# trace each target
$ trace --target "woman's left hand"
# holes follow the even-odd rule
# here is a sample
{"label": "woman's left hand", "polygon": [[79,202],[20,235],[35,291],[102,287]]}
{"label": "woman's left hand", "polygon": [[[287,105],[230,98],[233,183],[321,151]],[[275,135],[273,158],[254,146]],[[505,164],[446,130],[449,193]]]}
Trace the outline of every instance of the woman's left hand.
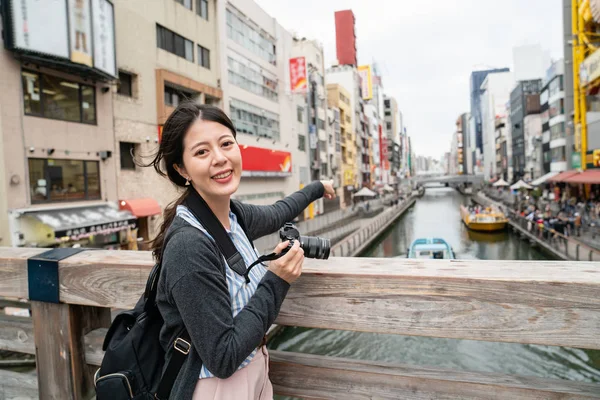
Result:
{"label": "woman's left hand", "polygon": [[332,199],[336,197],[335,190],[333,186],[333,180],[326,180],[320,182],[323,184],[325,190],[323,198],[324,197],[328,199]]}

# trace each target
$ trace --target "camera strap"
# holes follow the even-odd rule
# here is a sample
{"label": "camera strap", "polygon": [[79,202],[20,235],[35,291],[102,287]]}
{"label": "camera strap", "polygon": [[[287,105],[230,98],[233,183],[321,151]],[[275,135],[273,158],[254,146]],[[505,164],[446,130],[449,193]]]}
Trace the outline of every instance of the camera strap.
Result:
{"label": "camera strap", "polygon": [[229,267],[239,275],[245,276],[248,280],[245,262],[221,223],[204,200],[196,190],[192,188],[189,195],[184,202],[186,206],[198,220],[215,241],[219,249],[224,256]]}
{"label": "camera strap", "polygon": [[279,253],[272,253],[261,256],[248,267],[244,275],[246,283],[250,283],[249,273],[253,267],[257,265],[266,261],[272,261],[278,259],[284,255],[293,246],[294,240],[290,240],[288,247]]}

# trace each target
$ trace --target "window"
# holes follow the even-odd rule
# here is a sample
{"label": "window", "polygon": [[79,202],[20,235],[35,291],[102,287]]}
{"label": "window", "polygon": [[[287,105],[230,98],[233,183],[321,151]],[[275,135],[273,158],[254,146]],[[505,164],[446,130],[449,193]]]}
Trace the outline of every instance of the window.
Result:
{"label": "window", "polygon": [[300,106],[298,106],[297,109],[297,118],[298,122],[303,122],[304,108]]}
{"label": "window", "polygon": [[164,86],[164,104],[168,106],[177,107],[181,102],[189,100],[191,101],[195,101],[197,97],[197,93],[195,93],[178,89],[168,86]]}
{"label": "window", "polygon": [[182,5],[186,8],[190,10],[192,10],[192,0],[174,0],[178,3]]}
{"label": "window", "polygon": [[551,158],[552,162],[562,162],[566,161],[566,150],[564,146],[563,146],[552,149],[551,150]]}
{"label": "window", "polygon": [[321,119],[318,119],[318,129],[324,130],[325,128],[325,121]]}
{"label": "window", "polygon": [[202,46],[198,45],[198,64],[208,69],[210,69],[210,51]]}
{"label": "window", "polygon": [[385,101],[384,99],[384,104],[385,108],[390,108],[390,101],[391,100],[387,99]]}
{"label": "window", "polygon": [[551,103],[549,107],[549,117],[552,118],[558,115],[560,115],[564,114],[564,99],[560,99]]}
{"label": "window", "polygon": [[275,40],[263,31],[256,27],[244,16],[239,15],[228,8],[226,12],[227,37],[262,58],[271,64],[276,66],[276,49]]}
{"label": "window", "polygon": [[230,117],[235,126],[237,131],[248,134],[278,140],[280,135],[279,128],[279,115],[268,111],[248,103],[235,99],[231,99],[230,106]]}
{"label": "window", "polygon": [[22,71],[22,79],[24,106],[25,115],[30,115],[75,122],[82,122],[92,124],[96,124],[95,91],[95,87],[72,82],[53,76],[26,71]]}
{"label": "window", "polygon": [[66,160],[44,159],[32,159],[29,159],[29,179],[32,203],[85,200],[100,199],[101,195],[100,189],[99,166],[98,161]]}
{"label": "window", "polygon": [[278,101],[278,82],[276,76],[264,70],[257,64],[241,56],[228,57],[228,72],[229,82],[237,86],[271,100]]}
{"label": "window", "polygon": [[157,47],[167,51],[192,62],[194,61],[193,56],[193,42],[157,24]]}
{"label": "window", "polygon": [[133,96],[133,75],[127,72],[119,71],[119,77],[118,88],[117,93],[124,96],[131,97]]}
{"label": "window", "polygon": [[391,116],[391,111],[385,111],[384,114],[386,116]]}
{"label": "window", "polygon": [[387,130],[391,130],[392,128],[392,123],[390,122],[386,122],[386,128]]}
{"label": "window", "polygon": [[135,143],[120,142],[120,157],[121,169],[128,170],[135,170],[135,164],[134,160],[135,152]]}
{"label": "window", "polygon": [[303,135],[298,135],[298,149],[301,151],[305,151],[306,149],[306,137]]}
{"label": "window", "polygon": [[560,139],[565,137],[565,124],[566,123],[562,122],[557,124],[550,127],[550,132],[551,138],[550,140]]}
{"label": "window", "polygon": [[207,20],[209,19],[208,14],[208,0],[197,0],[196,5],[196,11],[199,16]]}

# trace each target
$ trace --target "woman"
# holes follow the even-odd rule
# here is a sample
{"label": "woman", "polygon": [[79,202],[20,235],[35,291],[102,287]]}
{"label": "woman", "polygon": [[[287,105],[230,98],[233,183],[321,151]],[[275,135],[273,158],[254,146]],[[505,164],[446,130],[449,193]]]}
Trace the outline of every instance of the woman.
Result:
{"label": "woman", "polygon": [[[162,227],[152,246],[155,257],[163,263],[158,288],[157,303],[164,320],[161,341],[167,353],[167,363],[173,352],[173,343],[185,327],[191,338],[192,348],[175,382],[170,399],[269,399],[274,396],[268,376],[268,353],[263,341],[267,330],[275,320],[289,287],[300,275],[304,256],[298,242],[283,256],[266,267],[260,264],[250,270],[250,283],[229,268],[213,239],[185,205],[190,193],[195,190],[204,200],[229,234],[248,267],[259,255],[244,233],[236,216],[230,209],[230,199],[239,186],[242,169],[242,160],[234,126],[228,117],[217,107],[182,102],[166,121],[159,150],[151,164],[160,175],[167,176],[176,185],[186,189],[178,200],[165,209]],[[329,199],[335,196],[332,182],[315,182],[271,206],[258,206],[236,203],[250,240],[275,232],[286,222],[292,220],[311,203],[324,195]],[[197,229],[180,229],[172,235],[165,246],[167,233],[184,226],[191,226]],[[276,254],[287,247],[287,241],[275,247]]]}

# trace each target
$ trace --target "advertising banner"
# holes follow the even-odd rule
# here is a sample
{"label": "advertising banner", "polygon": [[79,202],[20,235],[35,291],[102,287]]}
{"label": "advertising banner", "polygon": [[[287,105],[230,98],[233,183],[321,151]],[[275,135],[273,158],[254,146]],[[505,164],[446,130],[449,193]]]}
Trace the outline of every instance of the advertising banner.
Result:
{"label": "advertising banner", "polygon": [[92,32],[91,14],[89,0],[68,0],[70,37],[71,57],[71,61],[92,67]]}
{"label": "advertising banner", "polygon": [[307,77],[306,62],[304,57],[298,57],[294,58],[291,58],[289,62],[290,75],[290,79],[291,89],[292,93],[306,93],[308,86]]}
{"label": "advertising banner", "polygon": [[292,168],[291,153],[283,151],[275,150],[244,145],[240,145],[240,149],[242,158],[242,176],[272,177],[283,177],[292,175]]}
{"label": "advertising banner", "polygon": [[94,37],[94,67],[112,76],[117,77],[115,53],[115,42],[114,11],[112,3],[106,0],[92,0],[92,17]]}
{"label": "advertising banner", "polygon": [[72,66],[98,73],[105,79],[107,75],[117,78],[115,44],[114,7],[110,0],[2,0],[2,8],[8,12],[2,14],[2,25],[12,28],[4,36],[5,46],[8,50],[54,61],[58,58],[70,62]]}
{"label": "advertising banner", "polygon": [[13,43],[13,47],[22,50],[45,54],[58,57],[69,58],[68,37],[66,33],[67,19],[67,6],[64,0],[54,0],[46,1],[43,8],[38,0],[12,0],[12,7],[9,9],[12,11]]}
{"label": "advertising banner", "polygon": [[600,50],[596,50],[595,52],[590,55],[581,63],[580,68],[580,80],[582,86],[586,86],[600,77]]}
{"label": "advertising banner", "polygon": [[367,100],[372,99],[373,95],[372,85],[372,81],[371,66],[369,65],[358,66],[358,72],[361,79],[361,84],[362,96],[363,100]]}

